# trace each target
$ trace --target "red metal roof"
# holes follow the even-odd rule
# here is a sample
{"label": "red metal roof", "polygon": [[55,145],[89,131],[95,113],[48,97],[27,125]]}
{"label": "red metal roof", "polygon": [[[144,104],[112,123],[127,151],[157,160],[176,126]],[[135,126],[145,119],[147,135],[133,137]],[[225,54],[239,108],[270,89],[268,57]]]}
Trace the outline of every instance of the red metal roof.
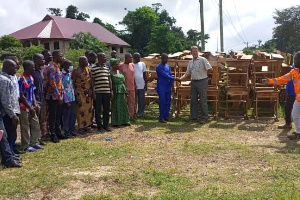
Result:
{"label": "red metal roof", "polygon": [[50,15],[46,15],[43,20],[32,25],[10,34],[20,40],[31,39],[73,39],[73,35],[80,32],[89,32],[96,37],[101,41],[108,44],[123,46],[130,46],[130,45],[100,25],[96,23],[94,23],[72,19],[56,16]]}

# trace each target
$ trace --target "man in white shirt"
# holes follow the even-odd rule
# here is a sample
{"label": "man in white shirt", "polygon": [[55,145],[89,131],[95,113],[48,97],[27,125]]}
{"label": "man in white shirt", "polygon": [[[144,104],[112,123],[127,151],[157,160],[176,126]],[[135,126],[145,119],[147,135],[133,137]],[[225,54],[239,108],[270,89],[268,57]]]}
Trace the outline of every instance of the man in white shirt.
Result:
{"label": "man in white shirt", "polygon": [[145,99],[145,92],[147,89],[147,84],[146,67],[145,63],[140,61],[141,56],[140,55],[139,53],[135,53],[133,54],[134,62],[134,74],[136,86],[136,93],[138,108],[137,117],[144,117]]}
{"label": "man in white shirt", "polygon": [[187,67],[186,73],[179,79],[183,80],[191,78],[191,95],[190,116],[191,120],[197,120],[198,116],[198,99],[200,98],[201,111],[202,111],[201,119],[200,123],[204,124],[208,122],[208,110],[207,99],[208,77],[208,73],[209,71],[213,71],[213,69],[209,63],[204,57],[200,57],[198,53],[198,47],[196,46],[192,46],[191,48],[191,52],[193,56],[193,60],[190,61]]}
{"label": "man in white shirt", "polygon": [[[3,117],[3,121],[6,129],[7,135],[7,139],[10,145],[12,151],[16,154],[19,154],[24,152],[18,150],[16,146],[17,134],[17,124],[12,123],[12,119],[7,115],[6,115],[4,116]],[[12,100],[13,101],[15,106],[13,108],[15,109],[13,109],[16,116],[19,116],[20,114],[19,100],[20,96],[19,87],[18,78],[15,73],[14,75],[9,76],[13,84],[13,95],[11,96]],[[6,59],[14,61],[16,64],[16,71],[18,71],[20,67],[20,63],[18,58],[15,56],[8,56]]]}

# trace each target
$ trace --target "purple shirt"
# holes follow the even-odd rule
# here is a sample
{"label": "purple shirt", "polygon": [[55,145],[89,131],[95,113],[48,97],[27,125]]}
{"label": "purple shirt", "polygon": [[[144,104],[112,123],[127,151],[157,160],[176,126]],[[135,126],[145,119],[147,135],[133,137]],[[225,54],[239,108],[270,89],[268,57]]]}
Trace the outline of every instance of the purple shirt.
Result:
{"label": "purple shirt", "polygon": [[64,87],[63,92],[63,99],[64,103],[67,103],[75,101],[74,85],[71,77],[71,73],[70,72],[68,73],[64,71],[66,70],[62,70],[62,75],[63,89]]}

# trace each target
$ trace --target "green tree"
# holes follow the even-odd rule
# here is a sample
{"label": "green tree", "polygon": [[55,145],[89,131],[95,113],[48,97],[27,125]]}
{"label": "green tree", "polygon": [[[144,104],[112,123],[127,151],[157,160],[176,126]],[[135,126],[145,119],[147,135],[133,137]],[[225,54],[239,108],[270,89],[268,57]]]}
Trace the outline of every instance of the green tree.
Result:
{"label": "green tree", "polygon": [[80,56],[81,56],[85,55],[85,51],[87,50],[84,49],[69,49],[64,53],[64,57],[67,59],[71,60],[73,64],[74,67],[77,67],[78,65],[79,60],[78,60]]}
{"label": "green tree", "polygon": [[274,18],[275,20],[275,24],[277,25],[273,30],[273,38],[278,40],[277,41],[277,49],[290,53],[295,53],[293,52],[299,51],[300,41],[300,7],[299,5],[297,6],[293,6],[289,8],[282,10],[278,10],[276,9]]}
{"label": "green tree", "polygon": [[70,5],[66,8],[66,18],[76,19],[77,15],[79,12],[78,8],[76,6]]}
{"label": "green tree", "polygon": [[176,39],[174,35],[170,30],[168,26],[164,24],[162,24],[160,25],[155,27],[152,32],[151,34],[151,38],[147,46],[147,50],[149,50],[149,52],[161,53],[174,53],[176,50],[175,42],[173,42],[177,40]]}
{"label": "green tree", "polygon": [[88,14],[81,12],[77,15],[77,18],[75,19],[83,21],[87,21],[88,18],[89,20],[90,16]]}
{"label": "green tree", "polygon": [[10,35],[5,35],[1,37],[0,40],[0,49],[4,50],[8,48],[15,47],[22,47],[22,45],[20,41],[14,37]]}
{"label": "green tree", "polygon": [[77,7],[73,5],[69,5],[66,9],[66,18],[68,18],[80,20],[85,21],[89,18],[91,17],[88,14],[81,12],[80,13]]}
{"label": "green tree", "polygon": [[62,10],[59,8],[47,8],[48,12],[49,12],[53,15],[58,16],[62,16]]}
{"label": "green tree", "polygon": [[124,33],[120,36],[122,38],[130,44],[131,44],[132,49],[137,51],[141,53],[142,57],[143,56],[147,54],[147,49],[145,49],[145,48],[150,40],[152,31],[156,25],[159,17],[158,17],[156,13],[152,8],[147,6],[143,6],[143,7],[138,8],[134,11],[129,11],[120,24],[124,25],[126,29],[127,30],[120,33]]}
{"label": "green tree", "polygon": [[37,45],[39,46],[32,45],[32,46],[24,48],[23,54],[21,58],[23,59],[21,60],[31,60],[33,59],[33,55],[36,53],[41,53],[44,49],[43,45]]}
{"label": "green tree", "polygon": [[[201,32],[199,32],[196,30],[194,30],[190,29],[187,33],[187,39],[189,46],[198,46],[199,48],[200,49],[201,49],[200,44],[201,46],[201,41],[202,37]],[[205,34],[205,40],[209,39],[209,35],[207,34]]]}
{"label": "green tree", "polygon": [[165,10],[163,10],[159,13],[158,14],[159,18],[158,23],[158,25],[163,24],[165,24],[169,26],[170,27],[174,27],[172,26],[176,23],[176,19],[174,17],[170,17],[168,12]]}
{"label": "green tree", "polygon": [[10,47],[4,50],[0,50],[0,57],[2,60],[6,57],[9,56],[17,56],[21,61],[28,60],[32,60],[33,55],[36,53],[41,53],[44,48],[42,45],[36,46],[32,45],[34,46],[26,47],[27,48],[21,47]]}
{"label": "green tree", "polygon": [[97,38],[90,33],[85,33],[81,32],[74,35],[74,39],[70,42],[70,48],[73,49],[82,49],[89,50],[93,51],[97,53],[102,52],[107,52],[108,50],[105,44],[103,43]]}
{"label": "green tree", "polygon": [[96,17],[93,19],[93,23],[97,23],[101,25],[101,26],[105,26],[105,24],[100,18]]}
{"label": "green tree", "polygon": [[97,17],[96,17],[93,19],[93,23],[97,23],[101,25],[101,26],[105,28],[111,32],[115,34],[118,34],[118,32],[115,27],[111,24],[107,23],[105,23],[100,19]]}

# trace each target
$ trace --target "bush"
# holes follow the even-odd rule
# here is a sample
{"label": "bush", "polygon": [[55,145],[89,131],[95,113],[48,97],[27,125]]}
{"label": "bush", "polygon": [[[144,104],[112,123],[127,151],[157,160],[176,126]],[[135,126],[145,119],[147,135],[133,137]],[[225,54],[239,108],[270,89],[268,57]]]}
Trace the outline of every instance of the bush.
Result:
{"label": "bush", "polygon": [[25,60],[32,60],[33,55],[36,53],[41,53],[43,50],[44,49],[42,45],[38,45],[40,46],[32,46],[24,48],[25,47],[10,47],[4,50],[0,50],[0,59],[2,60],[6,58],[4,57],[15,55],[13,56],[17,56],[21,62]]}
{"label": "bush", "polygon": [[10,35],[5,35],[1,37],[0,40],[0,49],[5,50],[9,48],[16,47],[22,47],[22,45],[20,41],[14,37]]}
{"label": "bush", "polygon": [[73,65],[75,69],[78,65],[79,58],[80,56],[84,56],[85,55],[85,51],[87,50],[84,49],[70,49],[66,51],[64,55],[65,58],[71,60],[73,64]]}
{"label": "bush", "polygon": [[22,60],[31,60],[33,59],[33,55],[36,53],[41,53],[44,49],[45,48],[41,45],[37,46],[32,46],[25,48],[24,47],[24,52],[22,56]]}
{"label": "bush", "polygon": [[95,37],[90,33],[85,33],[81,32],[74,35],[74,39],[70,42],[70,49],[83,49],[92,51],[96,53],[105,52],[107,53],[108,51],[106,44],[102,43],[99,39]]}

